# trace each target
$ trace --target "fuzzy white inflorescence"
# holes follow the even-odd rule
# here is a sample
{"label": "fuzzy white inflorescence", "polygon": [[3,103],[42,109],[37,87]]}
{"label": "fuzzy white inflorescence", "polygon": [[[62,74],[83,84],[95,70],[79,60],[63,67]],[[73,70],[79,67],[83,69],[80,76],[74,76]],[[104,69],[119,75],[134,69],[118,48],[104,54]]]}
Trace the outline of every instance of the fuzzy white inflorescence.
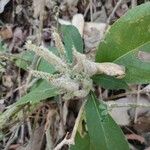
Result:
{"label": "fuzzy white inflorescence", "polygon": [[28,41],[25,46],[26,48],[31,50],[33,51],[38,55],[45,59],[48,63],[53,64],[58,71],[63,72],[65,71],[65,69],[67,66],[62,60],[53,53],[46,48],[42,46],[39,47],[31,43],[31,41]]}
{"label": "fuzzy white inflorescence", "polygon": [[62,55],[59,57],[57,56],[46,48],[42,46],[39,47],[31,43],[30,41],[26,43],[26,48],[31,50],[35,52],[35,53],[43,58],[49,63],[53,65],[59,73],[55,75],[39,71],[31,70],[30,70],[33,76],[44,79],[48,81],[53,85],[58,88],[64,91],[65,95],[64,94],[64,99],[69,99],[75,97],[82,98],[88,95],[88,94],[93,87],[92,79],[90,77],[96,74],[105,74],[110,76],[121,77],[125,75],[125,68],[119,65],[112,63],[107,62],[105,63],[97,63],[90,60],[86,58],[86,56],[87,55],[79,53],[73,46],[73,53],[74,61],[71,65],[66,63],[67,61],[62,60],[64,57],[65,53],[65,49],[61,41],[60,37],[58,33],[54,32],[54,38],[57,48],[61,53]]}

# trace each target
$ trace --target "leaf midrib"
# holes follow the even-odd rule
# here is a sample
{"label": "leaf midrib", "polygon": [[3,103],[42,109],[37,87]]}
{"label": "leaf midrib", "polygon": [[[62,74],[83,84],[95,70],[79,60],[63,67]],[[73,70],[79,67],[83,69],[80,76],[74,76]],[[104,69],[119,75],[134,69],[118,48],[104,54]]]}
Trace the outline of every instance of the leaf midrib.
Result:
{"label": "leaf midrib", "polygon": [[118,61],[124,57],[125,57],[129,54],[133,52],[138,51],[138,49],[146,44],[148,44],[150,41],[146,42],[145,43],[141,45],[136,48],[135,48],[132,50],[131,50],[124,54],[119,57],[112,62],[114,62]]}
{"label": "leaf midrib", "polygon": [[[109,149],[108,146],[107,137],[105,135],[105,130],[102,124],[100,123],[101,129],[102,127],[104,137],[106,142],[106,146],[108,150]],[[96,109],[97,114],[100,121],[101,122],[101,118],[100,120],[101,117],[97,108],[97,106],[95,102],[95,100],[92,94],[93,103]]]}

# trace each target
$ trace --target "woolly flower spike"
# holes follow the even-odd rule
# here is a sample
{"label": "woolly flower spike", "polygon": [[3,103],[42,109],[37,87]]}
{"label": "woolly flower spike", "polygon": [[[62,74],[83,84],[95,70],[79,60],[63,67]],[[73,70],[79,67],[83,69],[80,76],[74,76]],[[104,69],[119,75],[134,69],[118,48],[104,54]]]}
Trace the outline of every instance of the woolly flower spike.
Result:
{"label": "woolly flower spike", "polygon": [[40,71],[32,70],[30,70],[31,74],[36,77],[39,78],[45,79],[46,80],[52,84],[56,87],[57,87],[64,90],[68,92],[72,92],[71,93],[78,90],[79,88],[79,83],[78,83],[73,80],[68,77],[70,76],[57,74],[56,75],[52,75],[48,73]]}
{"label": "woolly flower spike", "polygon": [[[39,78],[45,79],[46,80],[52,84],[52,85],[61,90],[65,94],[63,98],[66,100],[68,100],[76,96],[76,97],[81,98],[82,98],[86,97],[92,88],[92,86],[93,84],[91,79],[83,79],[83,82],[82,80],[80,84],[77,80],[75,80],[70,78],[69,75],[65,74],[65,75],[56,74],[58,75],[51,75],[48,73],[42,72],[40,71],[30,70],[31,74],[36,77]],[[81,84],[83,88],[81,90],[80,88]]]}
{"label": "woolly flower spike", "polygon": [[64,75],[63,76],[52,81],[54,82],[51,84],[54,84],[54,86],[58,87],[58,88],[66,90],[68,93],[73,93],[75,91],[79,90],[79,83],[74,81],[75,80],[70,79],[68,76]]}
{"label": "woolly flower spike", "polygon": [[[60,73],[55,75],[51,75],[51,74],[39,71],[30,70],[33,76],[44,79],[51,83],[52,85],[61,90],[64,94],[63,98],[66,100],[70,99],[74,97],[82,98],[86,97],[93,87],[93,83],[91,78],[90,77],[96,74],[105,74],[110,76],[121,77],[125,74],[125,68],[116,64],[107,62],[105,63],[97,63],[87,59],[85,54],[80,54],[82,53],[77,52],[75,48],[73,48],[73,54],[75,62],[71,65],[76,64],[71,68],[60,58],[55,55],[47,49],[43,47],[39,47],[35,45],[30,42],[27,42],[26,45],[27,48],[32,50],[38,55],[42,57],[46,60],[51,64],[53,64]],[[60,40],[58,45],[63,47],[62,43],[60,44],[61,41],[59,35],[56,34],[57,38]]]}
{"label": "woolly flower spike", "polygon": [[77,62],[73,69],[78,72],[83,72],[90,76],[92,76],[96,74],[105,74],[110,76],[114,76],[120,78],[124,76],[125,74],[125,68],[122,66],[112,63],[107,63],[109,62],[103,63],[98,63],[92,62],[92,61],[87,59],[85,55],[78,52],[74,49],[73,52],[75,59],[76,57]]}
{"label": "woolly flower spike", "polygon": [[40,71],[32,70],[30,70],[31,74],[35,77],[47,80],[48,81],[50,81],[54,79],[54,75],[52,75],[48,73]]}
{"label": "woolly flower spike", "polygon": [[65,51],[65,49],[63,43],[62,43],[60,35],[57,33],[56,29],[54,29],[53,36],[55,43],[56,48],[59,50],[61,55],[64,55]]}
{"label": "woolly flower spike", "polygon": [[125,67],[112,63],[105,62],[107,63],[96,63],[97,69],[97,74],[103,74],[101,73],[111,76],[116,76],[114,77],[120,78],[124,77],[125,73]]}
{"label": "woolly flower spike", "polygon": [[42,46],[39,47],[31,43],[31,41],[28,41],[25,46],[26,48],[31,50],[33,51],[38,55],[42,57],[49,63],[55,66],[55,67],[58,71],[63,72],[66,70],[67,66],[67,64],[65,63],[58,57],[46,48]]}

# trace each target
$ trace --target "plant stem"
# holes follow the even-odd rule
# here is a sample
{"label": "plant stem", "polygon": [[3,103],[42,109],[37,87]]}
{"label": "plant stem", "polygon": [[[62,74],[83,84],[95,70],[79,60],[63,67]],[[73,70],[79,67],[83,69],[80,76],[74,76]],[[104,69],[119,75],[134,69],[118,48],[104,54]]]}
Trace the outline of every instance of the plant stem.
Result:
{"label": "plant stem", "polygon": [[70,139],[67,139],[68,133],[67,133],[65,137],[54,149],[55,150],[59,150],[65,145],[69,145],[69,146],[73,144],[74,146],[75,142],[75,138],[77,131],[80,120],[81,117],[84,110],[84,107],[86,103],[86,99],[82,104],[82,105],[79,112],[75,122],[75,124],[73,129],[72,134]]}

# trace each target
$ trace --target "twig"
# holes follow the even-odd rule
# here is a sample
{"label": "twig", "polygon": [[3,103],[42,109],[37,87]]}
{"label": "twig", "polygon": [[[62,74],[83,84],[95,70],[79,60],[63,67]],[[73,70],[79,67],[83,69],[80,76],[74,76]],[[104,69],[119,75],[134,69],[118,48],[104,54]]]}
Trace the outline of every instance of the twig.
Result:
{"label": "twig", "polygon": [[27,118],[27,122],[28,132],[31,139],[32,136],[32,132],[31,123],[29,118]]}
{"label": "twig", "polygon": [[63,132],[65,132],[65,126],[64,128],[65,123],[64,125],[64,120],[63,107],[62,98],[59,94],[58,108],[59,106],[60,116],[61,116],[60,119],[60,123],[62,124]]}
{"label": "twig", "polygon": [[63,108],[62,107],[63,111],[62,109],[63,113],[63,121],[64,125],[65,125],[67,121],[67,117],[69,112],[68,108],[70,101],[64,101]]}
{"label": "twig", "polygon": [[[35,57],[34,55],[34,58],[30,67],[30,69],[35,69],[36,68],[38,64],[37,63],[40,58],[40,57],[36,55]],[[30,80],[31,80],[32,76],[31,72],[30,71],[26,80],[26,86],[25,84],[26,91],[27,91]]]}
{"label": "twig", "polygon": [[0,52],[0,59],[5,60],[13,61],[11,60],[16,59],[20,59],[25,61],[27,60],[23,60],[25,59],[21,58],[19,54],[14,54],[4,53]]}
{"label": "twig", "polygon": [[46,145],[47,150],[52,150],[52,138],[50,134],[50,129],[49,131],[50,127],[49,127],[46,131],[46,142],[47,140]]}
{"label": "twig", "polygon": [[123,0],[119,0],[111,13],[108,18],[106,22],[106,24],[103,35],[102,36],[101,41],[103,41],[105,37],[105,34],[107,30],[111,20],[113,17],[116,11],[121,4]]}
{"label": "twig", "polygon": [[90,0],[90,21],[93,22],[93,6],[92,8],[93,3],[92,0]]}
{"label": "twig", "polygon": [[84,18],[85,18],[88,12],[90,7],[90,2],[84,12]]}
{"label": "twig", "polygon": [[116,102],[110,104],[106,103],[106,106],[107,104],[108,108],[113,109],[111,108],[124,107],[128,107],[135,108],[139,107],[150,108],[150,105],[149,104],[141,103],[114,103]]}
{"label": "twig", "polygon": [[18,131],[19,133],[20,124],[19,126],[17,123],[16,128],[11,135],[11,136],[8,141],[6,145],[4,150],[8,150],[10,145],[15,141],[18,136]]}
{"label": "twig", "polygon": [[80,120],[81,117],[84,110],[84,107],[86,103],[86,100],[85,100],[82,105],[79,112],[77,117],[75,123],[72,133],[72,134],[70,139],[67,139],[68,135],[68,132],[65,137],[54,149],[55,150],[59,150],[65,145],[69,145],[69,146],[73,144],[75,144],[75,140],[74,142],[76,134]]}
{"label": "twig", "polygon": [[[141,85],[138,85],[137,93],[137,97],[136,101],[137,105],[140,99],[140,91]],[[138,112],[138,111],[135,107],[135,111],[134,122],[135,124],[137,122]]]}
{"label": "twig", "polygon": [[[132,91],[124,93],[123,93],[116,95],[111,96],[104,99],[105,100],[111,100],[120,98],[131,94],[137,94],[138,91],[136,90]],[[144,94],[149,93],[147,91],[143,90],[139,90],[140,95],[141,94]]]}
{"label": "twig", "polygon": [[133,9],[136,5],[137,7],[137,0],[131,0],[131,6]]}
{"label": "twig", "polygon": [[[23,85],[19,87],[18,87],[12,91],[11,92],[11,93],[7,95],[7,96],[3,98],[5,100],[12,96],[12,94],[13,94],[17,91],[21,89],[26,87],[26,84]],[[37,78],[35,79],[34,79],[29,83],[27,87],[28,89],[33,86],[33,84],[37,82],[37,80],[40,80]]]}
{"label": "twig", "polygon": [[111,13],[107,20],[107,25],[109,25],[111,20],[113,17],[116,11],[121,4],[123,0],[119,0]]}
{"label": "twig", "polygon": [[23,144],[24,142],[24,137],[25,129],[25,125],[23,123],[21,126],[20,136],[19,143]]}
{"label": "twig", "polygon": [[46,141],[47,141],[46,145],[48,150],[52,150],[53,146],[52,138],[50,132],[50,128],[53,122],[53,121],[52,117],[56,115],[58,115],[56,110],[50,109],[47,115],[45,127],[43,128],[45,128],[46,136]]}

